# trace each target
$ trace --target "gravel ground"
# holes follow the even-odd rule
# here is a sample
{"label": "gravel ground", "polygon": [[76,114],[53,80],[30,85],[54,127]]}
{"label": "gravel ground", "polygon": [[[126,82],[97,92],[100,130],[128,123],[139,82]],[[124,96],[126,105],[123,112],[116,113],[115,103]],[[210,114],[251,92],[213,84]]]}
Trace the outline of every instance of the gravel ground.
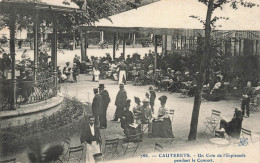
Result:
{"label": "gravel ground", "polygon": [[[237,160],[238,159],[215,159],[215,162],[258,162],[260,157],[254,154],[260,152],[258,135],[260,135],[260,131],[259,122],[260,122],[259,113],[253,114],[248,118],[244,118],[243,123],[243,127],[250,130],[254,133],[254,143],[249,142],[249,146],[241,147],[236,144],[231,143],[231,145],[224,147],[218,147],[210,143],[209,140],[212,136],[208,131],[204,134],[205,124],[204,126],[205,117],[211,116],[211,110],[214,109],[221,111],[221,116],[225,117],[228,121],[232,118],[234,109],[236,107],[240,107],[240,99],[224,100],[217,102],[211,102],[203,101],[201,105],[198,127],[197,141],[189,142],[187,141],[193,105],[194,98],[181,98],[179,93],[170,94],[163,91],[160,93],[157,92],[157,97],[155,103],[155,111],[156,113],[159,106],[158,97],[165,94],[168,98],[166,106],[171,109],[175,110],[173,125],[173,132],[176,140],[168,139],[147,138],[147,132],[144,137],[144,141],[140,145],[134,158],[129,154],[123,158],[119,156],[118,159],[112,161],[120,160],[119,162],[127,161],[131,158],[130,162],[137,161],[148,162],[158,160],[158,154],[156,158],[151,158],[151,154],[149,154],[149,158],[141,159],[140,155],[153,152],[153,143],[157,142],[164,145],[166,153],[183,153],[188,152],[193,153],[192,158],[198,159],[197,152],[215,154],[226,152],[232,154],[241,154],[241,152],[246,153],[246,158]],[[116,95],[119,89],[116,81],[110,79],[102,80],[98,82],[91,82],[91,76],[86,74],[80,74],[78,83],[63,83],[61,86],[61,92],[69,94],[71,96],[75,96],[83,102],[92,102],[93,96],[93,88],[97,88],[99,83],[103,83],[110,94],[111,100],[107,114],[108,124],[108,128],[101,131],[103,139],[105,135],[117,133],[123,135],[123,133],[119,123],[110,121],[113,117],[116,108],[114,104]],[[146,90],[147,92],[149,86],[132,86],[132,82],[129,82],[125,87],[129,99],[131,99],[131,108],[134,104],[134,96],[136,96],[143,100]],[[68,61],[72,62],[74,55],[76,54],[80,55],[80,51],[79,49],[72,51],[64,50],[65,54],[59,53],[58,56],[58,65],[63,66]],[[88,52],[89,56],[93,55],[98,56],[104,56],[106,52],[110,52],[112,54],[111,48],[107,49],[89,49]],[[141,54],[147,53],[150,48],[128,48],[126,51],[127,54],[133,54],[133,52],[137,51]],[[19,162],[28,162],[26,153],[22,153],[15,156]],[[78,134],[71,138],[73,139],[71,146],[75,146],[80,144]],[[176,162],[172,159],[160,159],[160,162]],[[17,50],[17,58],[18,60],[23,50]],[[119,149],[121,155],[122,153],[121,145]],[[86,156],[84,151],[83,158]],[[32,51],[28,52],[32,55]]]}

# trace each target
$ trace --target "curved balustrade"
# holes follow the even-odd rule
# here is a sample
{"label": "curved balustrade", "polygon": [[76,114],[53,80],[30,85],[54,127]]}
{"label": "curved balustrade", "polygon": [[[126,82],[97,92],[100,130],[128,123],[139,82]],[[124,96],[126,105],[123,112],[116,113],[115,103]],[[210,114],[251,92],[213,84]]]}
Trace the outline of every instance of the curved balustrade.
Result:
{"label": "curved balustrade", "polygon": [[[51,72],[38,73],[36,82],[23,80],[21,81],[17,81],[16,100],[17,104],[20,105],[29,104],[43,101],[51,98],[57,95],[58,87],[59,86],[55,87],[54,78],[54,77]],[[2,101],[0,104],[1,108],[0,109],[3,110],[9,110],[12,98],[12,93],[11,80],[6,80],[2,82],[1,81],[2,85],[0,87],[2,94]]]}

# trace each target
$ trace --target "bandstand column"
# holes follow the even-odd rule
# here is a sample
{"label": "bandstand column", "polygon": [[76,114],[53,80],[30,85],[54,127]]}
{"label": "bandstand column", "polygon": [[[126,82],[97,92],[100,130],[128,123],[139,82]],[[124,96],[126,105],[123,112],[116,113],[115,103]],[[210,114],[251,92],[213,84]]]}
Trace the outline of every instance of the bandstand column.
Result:
{"label": "bandstand column", "polygon": [[158,56],[157,51],[157,35],[154,35],[154,50],[155,54],[154,59],[154,73],[156,71],[157,67],[157,54]]}
{"label": "bandstand column", "polygon": [[87,55],[88,41],[88,34],[87,33],[89,32],[85,31],[85,46],[84,53],[85,51],[83,60],[85,60],[85,58]]}
{"label": "bandstand column", "polygon": [[113,38],[113,61],[115,59],[116,51],[116,36],[117,38],[116,34],[117,35],[114,31]]}
{"label": "bandstand column", "polygon": [[39,26],[38,22],[39,14],[37,9],[34,9],[33,22],[34,20],[33,25],[34,41],[34,83],[36,83],[37,74],[38,58],[38,26]]}
{"label": "bandstand column", "polygon": [[85,48],[84,45],[85,47],[84,36],[83,30],[81,27],[80,29],[80,39],[81,53],[81,61],[84,61],[85,59]]}
{"label": "bandstand column", "polygon": [[125,60],[125,44],[126,44],[125,40],[125,36],[126,34],[124,32],[123,37],[123,57]]}
{"label": "bandstand column", "polygon": [[135,46],[135,33],[133,33],[133,49]]}
{"label": "bandstand column", "polygon": [[17,83],[15,77],[15,27],[16,17],[16,13],[14,12],[12,12],[10,16],[10,51],[12,62],[12,74],[11,78],[12,82],[12,92],[11,96],[12,94],[11,101],[11,109],[14,109],[14,111],[17,107],[16,101],[16,97]]}
{"label": "bandstand column", "polygon": [[57,39],[58,41],[57,36],[57,17],[55,13],[53,16],[53,33],[52,48],[52,63],[53,68],[54,82],[55,88],[57,88],[57,73],[58,75],[57,70]]}

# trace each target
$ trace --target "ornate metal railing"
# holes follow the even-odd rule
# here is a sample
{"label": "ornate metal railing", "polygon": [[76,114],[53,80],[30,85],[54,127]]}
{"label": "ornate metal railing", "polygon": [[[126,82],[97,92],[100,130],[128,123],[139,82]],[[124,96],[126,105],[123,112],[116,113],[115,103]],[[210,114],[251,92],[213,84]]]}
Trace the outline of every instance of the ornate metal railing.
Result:
{"label": "ornate metal railing", "polygon": [[[27,81],[23,80],[21,81],[17,81],[16,99],[16,103],[19,105],[29,104],[43,101],[53,97],[57,95],[58,90],[59,86],[55,87],[54,78],[52,72],[42,72],[37,74],[36,82],[32,81]],[[4,81],[3,83],[2,90],[2,94],[3,98],[2,103],[2,110],[6,110],[10,109],[12,90],[11,82],[9,81]]]}

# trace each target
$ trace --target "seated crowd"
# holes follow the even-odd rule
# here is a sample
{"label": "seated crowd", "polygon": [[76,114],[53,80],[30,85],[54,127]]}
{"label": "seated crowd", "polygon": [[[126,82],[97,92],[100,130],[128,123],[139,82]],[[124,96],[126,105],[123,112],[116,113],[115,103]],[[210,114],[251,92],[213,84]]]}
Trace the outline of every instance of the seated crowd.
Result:
{"label": "seated crowd", "polygon": [[[142,59],[139,54],[135,53],[132,56],[128,55],[125,59],[122,53],[120,57],[113,60],[108,52],[105,57],[100,57],[100,58],[92,56],[90,58],[86,57],[85,61],[80,63],[79,58],[76,54],[73,61],[76,68],[77,69],[69,68],[68,64],[63,70],[63,75],[62,81],[69,79],[72,81],[77,81],[77,75],[81,72],[92,72],[93,76],[93,81],[99,81],[99,78],[103,79],[108,78],[118,81],[118,83],[122,83],[126,84],[126,81],[133,81],[133,85],[137,86],[151,84],[155,86],[158,92],[165,90],[171,93],[180,93],[187,92],[186,95],[191,97],[195,95],[197,84],[197,79],[199,75],[199,72],[194,72],[187,67],[183,66],[175,66],[169,63],[173,61],[167,56],[158,55],[157,64],[157,69],[154,69],[154,59],[155,53],[150,50]],[[217,71],[211,74],[206,73],[205,77],[206,79],[204,83],[203,89],[202,96],[205,100],[214,101],[218,101],[224,98],[228,91],[242,88],[242,83],[240,78],[236,75],[232,78],[227,77],[227,75],[223,75],[221,71]]]}

